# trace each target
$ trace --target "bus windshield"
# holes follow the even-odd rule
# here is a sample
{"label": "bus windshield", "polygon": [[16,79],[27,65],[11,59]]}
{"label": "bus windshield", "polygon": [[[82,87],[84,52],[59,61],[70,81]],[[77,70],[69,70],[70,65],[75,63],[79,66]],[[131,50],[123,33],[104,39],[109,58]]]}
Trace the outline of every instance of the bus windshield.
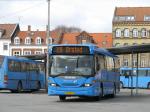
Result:
{"label": "bus windshield", "polygon": [[76,75],[81,76],[88,76],[92,74],[93,70],[93,56],[87,55],[54,55],[50,57],[50,75],[53,76],[61,76],[65,75],[69,76],[71,75],[78,76]]}

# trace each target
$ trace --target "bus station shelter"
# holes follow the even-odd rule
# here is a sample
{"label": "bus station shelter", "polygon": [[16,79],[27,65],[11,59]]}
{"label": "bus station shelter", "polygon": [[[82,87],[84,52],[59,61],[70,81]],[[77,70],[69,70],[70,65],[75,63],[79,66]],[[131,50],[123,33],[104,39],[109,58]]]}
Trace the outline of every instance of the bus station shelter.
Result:
{"label": "bus station shelter", "polygon": [[139,74],[138,70],[139,66],[138,67],[139,63],[138,65],[139,61],[139,53],[150,53],[150,44],[145,44],[141,45],[137,45],[131,46],[117,47],[108,48],[107,50],[116,55],[131,54],[132,56],[132,66],[131,81],[131,95],[133,95],[133,55],[135,55],[136,53],[137,57],[137,65],[136,80],[136,94],[138,94],[138,72]]}

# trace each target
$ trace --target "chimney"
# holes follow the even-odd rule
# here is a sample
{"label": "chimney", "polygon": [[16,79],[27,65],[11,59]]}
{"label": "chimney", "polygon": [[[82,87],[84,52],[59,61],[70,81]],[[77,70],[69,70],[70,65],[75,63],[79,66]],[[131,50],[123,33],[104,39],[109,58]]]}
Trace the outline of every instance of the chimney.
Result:
{"label": "chimney", "polygon": [[31,31],[31,25],[28,25],[28,31]]}

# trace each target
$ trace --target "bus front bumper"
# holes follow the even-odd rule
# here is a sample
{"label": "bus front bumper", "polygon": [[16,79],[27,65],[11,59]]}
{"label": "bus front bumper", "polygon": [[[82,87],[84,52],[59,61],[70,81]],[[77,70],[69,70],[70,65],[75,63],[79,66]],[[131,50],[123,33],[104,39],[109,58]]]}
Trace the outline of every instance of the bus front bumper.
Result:
{"label": "bus front bumper", "polygon": [[48,89],[48,95],[53,96],[63,95],[68,96],[98,96],[99,95],[99,91],[93,87],[86,87],[72,88],[67,88],[53,87],[49,86]]}

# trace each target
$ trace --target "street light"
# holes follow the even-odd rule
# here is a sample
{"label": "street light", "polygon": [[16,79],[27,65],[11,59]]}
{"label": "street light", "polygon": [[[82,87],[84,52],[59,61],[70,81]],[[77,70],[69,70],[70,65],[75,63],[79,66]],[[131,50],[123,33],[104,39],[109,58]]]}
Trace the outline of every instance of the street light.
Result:
{"label": "street light", "polygon": [[[48,54],[49,48],[49,44],[50,30],[50,0],[47,0],[48,4],[48,20],[47,33],[47,58],[46,71],[46,89],[48,92],[48,83],[49,69],[49,52]],[[51,42],[50,44],[52,44]]]}

